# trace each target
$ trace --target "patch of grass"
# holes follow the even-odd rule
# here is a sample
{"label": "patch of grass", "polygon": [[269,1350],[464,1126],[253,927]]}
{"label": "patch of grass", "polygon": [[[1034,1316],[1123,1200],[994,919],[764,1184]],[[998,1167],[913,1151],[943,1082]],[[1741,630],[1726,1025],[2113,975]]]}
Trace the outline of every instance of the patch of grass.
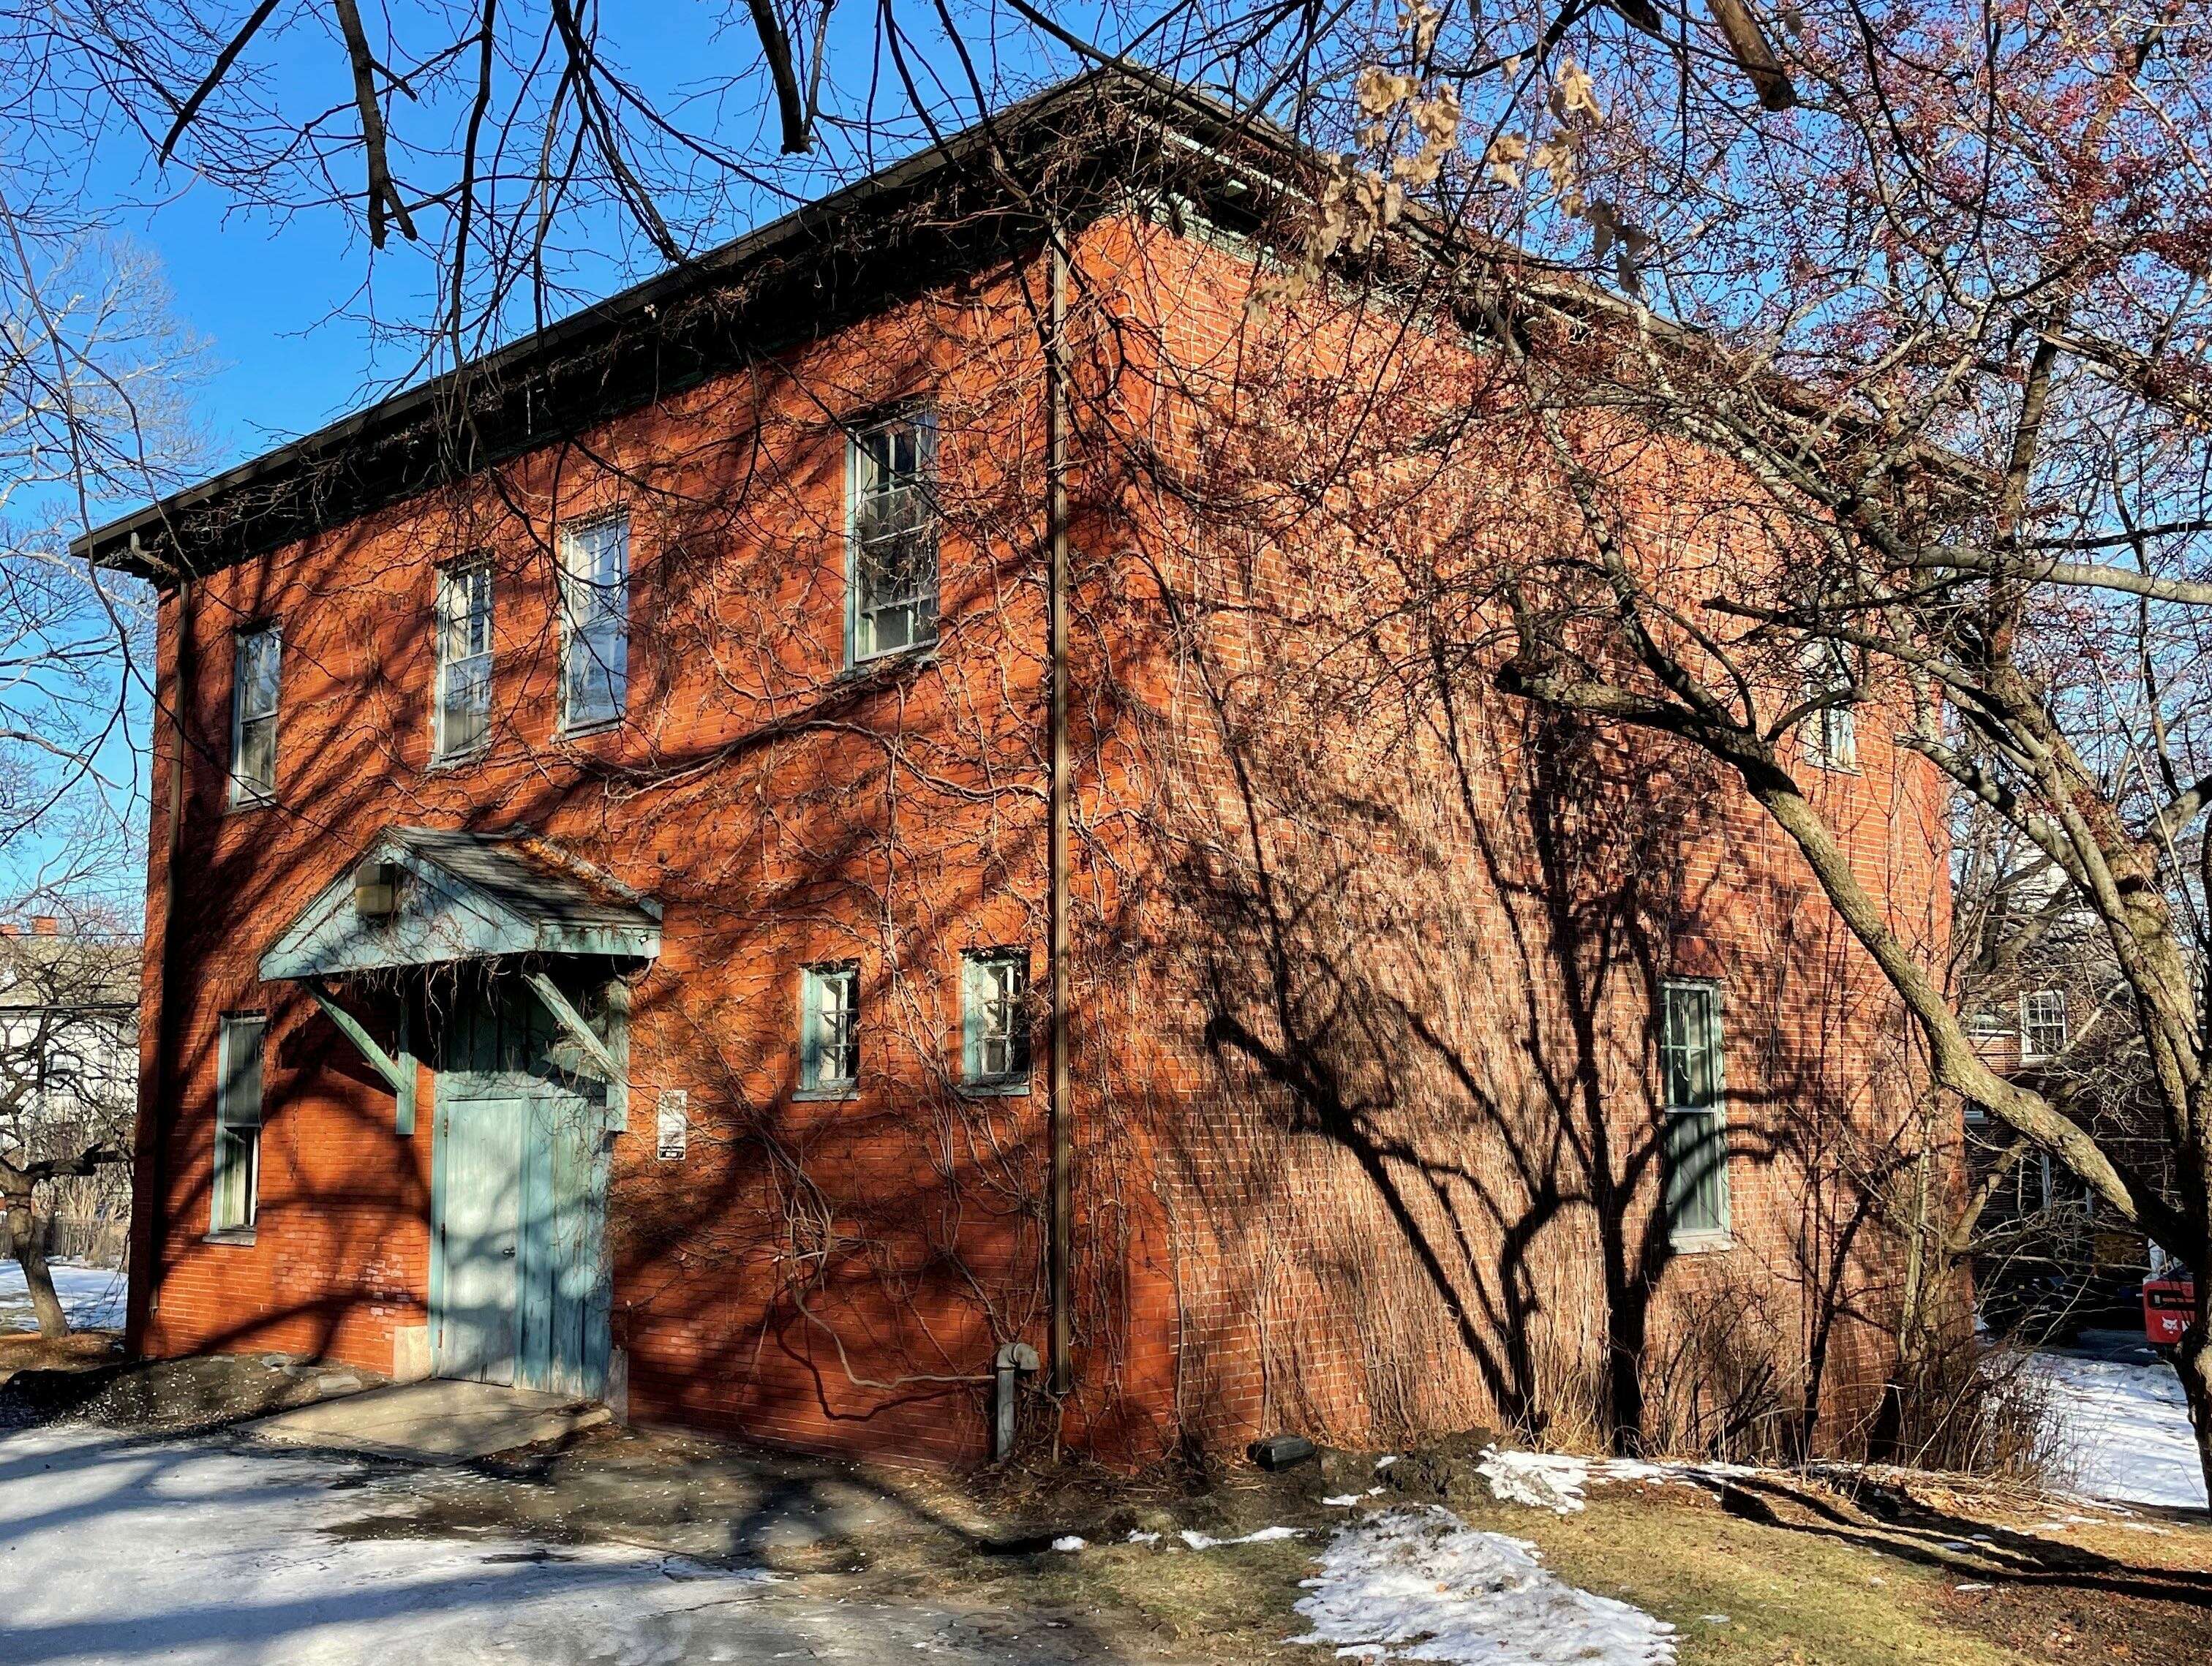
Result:
{"label": "patch of grass", "polygon": [[1589,1590],[1623,1598],[1675,1625],[1681,1639],[1680,1666],[2020,1666],[2030,1657],[1978,1635],[1964,1621],[1955,1584],[1985,1582],[1972,1563],[1940,1570],[1843,1537],[1742,1522],[1708,1501],[1675,1500],[1659,1492],[1616,1487],[1595,1490],[1585,1512],[1567,1518],[1486,1519],[1477,1524],[1534,1541],[1560,1577]]}
{"label": "patch of grass", "polygon": [[1321,1539],[1310,1538],[1222,1547],[1200,1552],[1152,1545],[1097,1546],[1074,1554],[1048,1553],[991,1581],[1001,1600],[1054,1608],[1082,1616],[1093,1631],[1175,1658],[1192,1658],[1199,1644],[1209,1663],[1308,1656],[1313,1651],[1285,1649],[1283,1640],[1306,1629],[1292,1609]]}

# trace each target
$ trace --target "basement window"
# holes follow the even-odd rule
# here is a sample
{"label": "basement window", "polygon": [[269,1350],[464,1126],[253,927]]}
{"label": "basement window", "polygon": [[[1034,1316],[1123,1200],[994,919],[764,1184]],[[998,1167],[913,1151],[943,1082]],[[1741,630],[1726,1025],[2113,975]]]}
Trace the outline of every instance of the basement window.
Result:
{"label": "basement window", "polygon": [[1664,1202],[1672,1237],[1677,1247],[1701,1247],[1724,1241],[1729,1229],[1727,1128],[1720,990],[1706,981],[1670,980],[1662,985],[1662,1071],[1664,1101]]}
{"label": "basement window", "polygon": [[848,664],[927,645],[936,639],[939,587],[939,530],[930,479],[934,451],[934,427],[927,415],[910,415],[861,430],[851,439],[848,458],[851,499],[848,545]]}
{"label": "basement window", "polygon": [[492,688],[492,576],[489,560],[477,557],[441,569],[437,614],[437,691],[434,742],[439,759],[459,758],[480,748],[488,739]]}
{"label": "basement window", "polygon": [[857,1087],[860,1057],[858,1020],[858,967],[852,962],[804,967],[801,976],[800,1041],[801,1045],[800,1091],[802,1094],[828,1098],[849,1096]]}
{"label": "basement window", "polygon": [[264,803],[273,797],[276,773],[281,651],[280,628],[273,624],[239,632],[234,641],[231,787],[230,800],[234,807]]}
{"label": "basement window", "polygon": [[2021,1045],[2022,1059],[2048,1059],[2064,1052],[2069,1042],[2068,1016],[2063,992],[2056,989],[2029,992],[2021,997]]}
{"label": "basement window", "polygon": [[624,514],[564,528],[559,539],[562,636],[562,729],[573,732],[618,722],[626,709],[628,666],[629,522]]}
{"label": "basement window", "polygon": [[963,1082],[969,1090],[989,1093],[1027,1093],[1030,1082],[1030,1044],[1028,1008],[1029,956],[1024,949],[996,948],[967,954],[963,961]]}
{"label": "basement window", "polygon": [[228,1015],[222,1018],[219,1040],[216,1138],[211,1194],[210,1231],[216,1235],[251,1234],[257,1221],[263,1095],[263,1057],[266,1017],[258,1014]]}

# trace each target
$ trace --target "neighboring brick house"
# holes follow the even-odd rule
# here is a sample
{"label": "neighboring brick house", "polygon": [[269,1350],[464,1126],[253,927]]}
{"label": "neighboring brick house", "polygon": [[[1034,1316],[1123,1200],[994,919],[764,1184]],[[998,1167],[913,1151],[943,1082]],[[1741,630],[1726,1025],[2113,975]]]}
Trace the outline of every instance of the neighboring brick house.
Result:
{"label": "neighboring brick house", "polygon": [[[1964,924],[1960,1005],[1978,1055],[1997,1074],[2024,1081],[2066,1107],[2134,1177],[2170,1192],[2171,1150],[2127,988],[2102,924],[2069,894],[2047,861],[2031,851],[2030,858],[1995,876]],[[1989,1193],[1972,1232],[1979,1302],[1993,1324],[2022,1321],[2063,1329],[2132,1310],[2132,1288],[2152,1268],[2151,1244],[2137,1225],[2118,1219],[2069,1172],[1970,1103],[1966,1109],[1967,1170],[1978,1190]]]}
{"label": "neighboring brick house", "polygon": [[[1352,1440],[1486,1422],[1695,1440],[1727,1397],[1774,1384],[1801,1433],[1817,1389],[1826,1441],[1848,1439],[1885,1371],[1891,1281],[1853,1178],[1909,1118],[1915,1088],[1897,1007],[1756,807],[1694,756],[1561,724],[1468,680],[1385,686],[1369,675],[1382,572],[1302,548],[1275,493],[1312,449],[1281,421],[1308,367],[1358,358],[1342,335],[1280,347],[1274,381],[1248,374],[1249,250],[1234,232],[1283,153],[1203,103],[1092,77],[1034,101],[973,133],[506,350],[88,538],[84,549],[159,586],[161,724],[151,864],[133,1342],[152,1354],[246,1347],[609,1394],[634,1414],[799,1445],[969,1461],[986,1452],[1002,1362],[1024,1423],[1124,1462],[1231,1445],[1271,1427]],[[1819,788],[1907,932],[1940,943],[1948,902],[1941,791],[1869,722]],[[1051,742],[1052,485],[1066,482],[1065,765]],[[1065,1048],[1053,1049],[1055,898],[1064,911]],[[1654,446],[1653,494],[1698,463]],[[1067,230],[1065,283],[1047,251],[1046,205]],[[1066,811],[1066,878],[1054,884],[1054,807]],[[1446,346],[1401,384],[1460,373]],[[1042,343],[1063,305],[1065,355]]]}

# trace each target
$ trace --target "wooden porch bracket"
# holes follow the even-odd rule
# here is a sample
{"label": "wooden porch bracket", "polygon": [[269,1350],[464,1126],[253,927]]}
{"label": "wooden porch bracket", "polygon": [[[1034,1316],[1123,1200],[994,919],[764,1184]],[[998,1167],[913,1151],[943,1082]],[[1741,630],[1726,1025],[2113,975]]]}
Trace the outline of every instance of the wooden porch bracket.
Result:
{"label": "wooden porch bracket", "polygon": [[396,1100],[395,1132],[407,1137],[415,1133],[416,1074],[416,1058],[409,1045],[407,1013],[404,1000],[402,1004],[398,1035],[399,1058],[396,1061],[371,1038],[364,1027],[338,1003],[334,995],[319,977],[299,980],[325,1015],[394,1091]]}
{"label": "wooden porch bracket", "polygon": [[[619,1131],[627,1128],[627,1070],[549,976],[540,970],[525,972],[526,982],[567,1036],[576,1044],[589,1066],[608,1087],[607,1109],[610,1129]],[[625,1027],[617,1026],[618,1036]]]}

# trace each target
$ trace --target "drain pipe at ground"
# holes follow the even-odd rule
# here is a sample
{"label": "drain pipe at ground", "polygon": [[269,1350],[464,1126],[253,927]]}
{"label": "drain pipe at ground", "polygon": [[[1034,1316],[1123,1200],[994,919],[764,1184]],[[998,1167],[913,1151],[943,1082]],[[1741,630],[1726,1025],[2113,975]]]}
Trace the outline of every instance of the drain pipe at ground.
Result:
{"label": "drain pipe at ground", "polygon": [[1020,1374],[1036,1372],[1041,1363],[1035,1348],[1024,1342],[1008,1342],[999,1348],[995,1359],[994,1461],[1003,1462],[1011,1455],[1015,1441],[1018,1378]]}

